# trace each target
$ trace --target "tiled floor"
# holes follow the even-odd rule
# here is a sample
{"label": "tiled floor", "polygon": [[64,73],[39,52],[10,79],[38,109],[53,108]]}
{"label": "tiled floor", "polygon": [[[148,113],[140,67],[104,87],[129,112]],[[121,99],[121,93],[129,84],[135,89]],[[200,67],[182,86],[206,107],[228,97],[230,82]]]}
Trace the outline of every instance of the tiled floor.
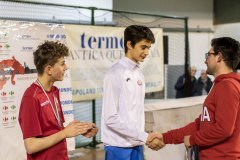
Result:
{"label": "tiled floor", "polygon": [[73,151],[71,151],[69,152],[69,156],[70,160],[104,160],[104,149],[103,144],[99,144],[96,149],[90,148],[80,148]]}

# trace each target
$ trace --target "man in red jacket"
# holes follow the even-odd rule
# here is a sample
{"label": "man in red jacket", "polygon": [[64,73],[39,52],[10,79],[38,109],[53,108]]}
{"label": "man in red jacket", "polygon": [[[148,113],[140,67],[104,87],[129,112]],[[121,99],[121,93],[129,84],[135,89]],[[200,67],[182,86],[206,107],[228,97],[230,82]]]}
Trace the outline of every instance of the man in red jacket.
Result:
{"label": "man in red jacket", "polygon": [[[195,145],[199,146],[199,160],[240,160],[240,75],[234,72],[240,60],[239,42],[229,37],[220,37],[212,40],[211,45],[212,46],[208,53],[205,54],[206,58],[205,63],[207,66],[207,73],[215,77],[214,84],[204,102],[201,115],[193,122],[184,127],[163,133],[163,140],[165,144],[175,144],[184,143],[187,148]],[[161,134],[159,134],[159,138],[161,138]]]}

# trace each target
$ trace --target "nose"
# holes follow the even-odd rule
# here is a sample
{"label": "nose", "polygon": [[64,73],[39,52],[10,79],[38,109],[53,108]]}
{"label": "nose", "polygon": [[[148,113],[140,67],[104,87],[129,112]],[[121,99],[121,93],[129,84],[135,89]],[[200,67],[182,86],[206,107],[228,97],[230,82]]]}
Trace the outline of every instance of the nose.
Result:
{"label": "nose", "polygon": [[65,71],[69,69],[67,65],[65,63],[64,70]]}
{"label": "nose", "polygon": [[149,49],[147,47],[144,51],[144,53],[145,55],[149,55]]}

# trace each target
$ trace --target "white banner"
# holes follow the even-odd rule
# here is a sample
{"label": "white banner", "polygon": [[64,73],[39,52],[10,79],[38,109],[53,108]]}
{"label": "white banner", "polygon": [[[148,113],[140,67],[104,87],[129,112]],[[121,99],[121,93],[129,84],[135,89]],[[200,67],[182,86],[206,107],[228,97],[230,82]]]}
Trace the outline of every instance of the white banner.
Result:
{"label": "white banner", "polygon": [[[87,26],[71,25],[65,25],[65,28],[67,36],[67,41],[68,45],[71,50],[71,55],[69,61],[69,65],[71,72],[71,77],[73,92],[73,100],[76,101],[98,98],[102,96],[103,89],[102,86],[104,76],[108,69],[121,58],[125,56],[123,38],[124,28],[110,27]],[[146,92],[151,92],[163,90],[164,80],[163,82],[164,77],[163,70],[164,70],[163,57],[163,36],[162,29],[151,29],[155,36],[156,42],[152,46],[150,50],[150,54],[141,65],[143,71],[145,76],[146,86]]]}
{"label": "white banner", "polygon": [[[1,121],[0,126],[0,155],[1,159],[10,160],[21,160],[26,159],[26,155],[21,130],[18,121],[18,116],[19,108],[22,96],[27,87],[36,80],[37,76],[35,67],[33,61],[33,52],[39,44],[44,42],[44,40],[58,40],[63,43],[66,43],[66,36],[64,32],[64,27],[61,25],[50,24],[32,23],[28,22],[0,21],[0,104],[1,110],[0,117]],[[70,80],[70,70],[66,74],[64,82],[58,82],[57,85],[60,90],[61,102],[63,108],[66,124],[73,120],[72,92]],[[72,150],[75,149],[75,143],[73,138],[67,140],[68,144],[68,149]]]}

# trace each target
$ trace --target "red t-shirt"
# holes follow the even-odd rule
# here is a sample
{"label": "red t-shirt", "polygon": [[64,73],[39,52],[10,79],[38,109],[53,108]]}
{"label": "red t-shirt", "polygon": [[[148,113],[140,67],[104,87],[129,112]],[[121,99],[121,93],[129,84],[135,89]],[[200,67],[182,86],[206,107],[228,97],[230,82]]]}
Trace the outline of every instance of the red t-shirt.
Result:
{"label": "red t-shirt", "polygon": [[[37,83],[33,83],[25,92],[22,99],[20,107],[19,116],[19,122],[23,135],[23,139],[34,137],[45,137],[56,133],[64,129],[60,127],[49,102],[48,99],[44,93],[41,88]],[[30,155],[29,153],[27,156],[27,160],[68,160],[66,140],[64,140],[49,148],[39,152]],[[46,92],[49,97],[51,102],[55,106],[53,95],[57,98],[58,104],[58,110],[60,115],[62,127],[63,126],[64,118],[59,98],[59,91],[54,85],[51,90]]]}

